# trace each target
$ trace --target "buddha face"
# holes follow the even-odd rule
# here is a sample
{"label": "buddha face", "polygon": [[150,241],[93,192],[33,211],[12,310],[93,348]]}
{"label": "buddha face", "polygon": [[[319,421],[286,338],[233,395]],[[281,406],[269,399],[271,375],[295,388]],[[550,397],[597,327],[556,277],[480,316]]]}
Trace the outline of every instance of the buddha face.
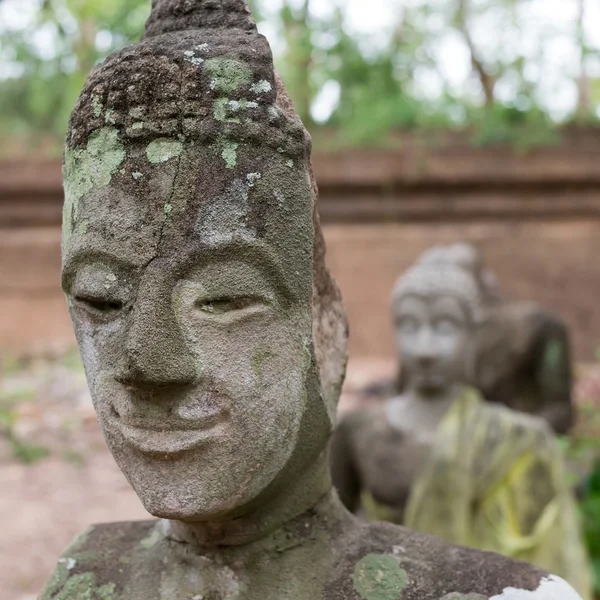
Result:
{"label": "buddha face", "polygon": [[434,296],[411,294],[403,297],[396,305],[396,339],[409,387],[424,395],[439,395],[449,388],[455,381],[464,381],[465,377],[467,349],[470,336],[470,321],[465,307],[455,296],[439,294]]}
{"label": "buddha face", "polygon": [[[66,157],[65,181],[66,197],[63,250],[63,283],[97,414],[111,452],[149,512],[160,517],[193,521],[233,516],[264,491],[285,466],[297,443],[299,428],[307,403],[307,379],[311,370],[312,221],[311,192],[306,168],[274,151],[236,144],[227,155],[221,145],[212,147],[172,140],[122,146],[114,131],[101,134],[110,142],[94,147],[96,136],[74,157]],[[91,186],[90,172],[108,174]]]}

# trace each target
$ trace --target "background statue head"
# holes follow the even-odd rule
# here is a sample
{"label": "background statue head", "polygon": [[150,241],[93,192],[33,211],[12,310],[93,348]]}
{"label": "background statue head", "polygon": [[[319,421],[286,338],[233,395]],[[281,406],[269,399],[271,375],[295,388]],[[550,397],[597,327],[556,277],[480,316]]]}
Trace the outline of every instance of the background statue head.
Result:
{"label": "background statue head", "polygon": [[64,160],[63,283],[96,410],[110,450],[149,512],[162,517],[194,521],[239,514],[285,487],[285,482],[307,468],[326,447],[345,368],[346,325],[339,293],[324,263],[325,250],[316,211],[316,191],[310,165],[310,139],[274,71],[268,42],[259,34],[243,0],[154,0],[143,41],[110,56],[89,78],[70,120]]}
{"label": "background statue head", "polygon": [[453,261],[433,260],[419,260],[419,261],[397,280],[393,293],[393,315],[395,323],[397,349],[401,358],[401,371],[402,389],[412,389],[423,395],[440,395],[457,382],[466,382],[469,378],[469,370],[472,360],[473,335],[480,314],[481,296],[477,283],[471,271]]}
{"label": "background statue head", "polygon": [[500,300],[500,292],[498,283],[495,275],[486,264],[479,248],[470,242],[458,242],[445,246],[436,246],[426,251],[417,259],[417,263],[442,264],[452,263],[470,272],[473,276],[479,288],[482,300],[486,304],[493,304]]}

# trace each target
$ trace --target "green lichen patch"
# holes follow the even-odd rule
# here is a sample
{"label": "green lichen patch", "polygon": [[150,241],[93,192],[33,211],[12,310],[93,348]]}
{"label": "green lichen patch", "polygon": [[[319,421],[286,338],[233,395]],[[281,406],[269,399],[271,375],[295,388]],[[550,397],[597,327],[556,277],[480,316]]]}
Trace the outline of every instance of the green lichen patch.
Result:
{"label": "green lichen patch", "polygon": [[230,140],[226,138],[219,138],[216,143],[216,148],[225,162],[226,169],[232,169],[236,166],[237,162],[237,151],[239,144]]}
{"label": "green lichen patch", "polygon": [[153,529],[150,534],[140,541],[140,545],[145,549],[149,549],[153,547],[162,539],[162,535],[158,529]]}
{"label": "green lichen patch", "polygon": [[82,573],[70,577],[56,596],[47,596],[55,600],[114,600],[116,587],[114,583],[107,584],[100,586],[96,586],[96,576],[92,573]]}
{"label": "green lichen patch", "polygon": [[67,149],[65,153],[64,174],[65,199],[63,209],[63,244],[68,242],[76,219],[79,200],[93,190],[107,186],[126,156],[125,147],[119,138],[117,129],[109,127],[103,127],[90,135],[85,149]]}
{"label": "green lichen patch", "polygon": [[254,187],[255,184],[260,180],[262,176],[261,173],[257,172],[253,172],[246,175],[247,183],[248,187]]}
{"label": "green lichen patch", "polygon": [[237,59],[224,57],[219,57],[206,60],[204,67],[211,77],[210,87],[214,90],[228,94],[235,92],[241,85],[251,82],[251,70],[247,64]]}
{"label": "green lichen patch", "polygon": [[237,100],[231,100],[227,97],[223,97],[216,100],[213,107],[213,113],[215,120],[222,122],[241,123],[240,114],[244,111],[248,109],[258,108],[258,103],[254,101],[250,101],[244,98]]}
{"label": "green lichen patch", "polygon": [[157,164],[166,162],[172,158],[180,156],[183,150],[183,143],[177,139],[165,138],[159,138],[149,143],[146,149],[146,155],[150,163]]}
{"label": "green lichen patch", "polygon": [[110,583],[99,587],[96,591],[96,596],[98,600],[113,600],[115,592],[116,585],[114,583]]}
{"label": "green lichen patch", "polygon": [[272,87],[270,82],[266,80],[262,80],[254,84],[250,87],[251,91],[257,94],[264,93],[271,91]]}
{"label": "green lichen patch", "polygon": [[91,99],[92,109],[94,117],[98,117],[101,115],[103,107],[102,103],[100,99],[96,94],[92,94]]}
{"label": "green lichen patch", "polygon": [[369,554],[361,559],[355,566],[353,577],[354,588],[364,600],[398,600],[407,584],[408,579],[407,574],[400,566],[396,557],[388,554]]}
{"label": "green lichen patch", "polygon": [[125,158],[126,154],[124,146],[118,136],[118,130],[110,127],[104,127],[91,134],[85,150],[74,150],[66,149],[64,171],[66,193],[72,201],[76,201],[95,188],[100,188],[109,184],[113,175]]}
{"label": "green lichen patch", "polygon": [[63,587],[69,576],[69,570],[66,563],[59,561],[55,570],[54,571],[40,597],[40,600],[50,600],[54,597],[55,593]]}
{"label": "green lichen patch", "polygon": [[216,100],[213,107],[213,114],[216,121],[223,122],[232,122],[239,123],[240,121],[238,117],[232,117],[228,116],[228,109],[229,99],[225,97]]}

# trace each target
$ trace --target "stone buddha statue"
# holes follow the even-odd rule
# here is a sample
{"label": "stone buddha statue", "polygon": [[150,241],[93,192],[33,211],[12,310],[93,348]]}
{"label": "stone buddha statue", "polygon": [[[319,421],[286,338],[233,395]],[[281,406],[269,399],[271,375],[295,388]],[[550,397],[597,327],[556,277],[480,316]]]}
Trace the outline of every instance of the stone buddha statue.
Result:
{"label": "stone buddha statue", "polygon": [[442,540],[390,524],[361,522],[343,507],[331,485],[328,446],[346,362],[346,322],[338,290],[325,265],[325,249],[316,210],[317,192],[310,165],[310,140],[273,68],[271,53],[242,0],[154,0],[144,40],[111,56],[89,76],[70,121],[64,161],[65,196],[62,281],[97,415],[110,450],[153,520],[95,525],[80,535],[64,553],[40,598],[47,600],[431,600],[535,598],[579,598],[568,583],[540,568],[496,555],[447,545]]}
{"label": "stone buddha statue", "polygon": [[403,393],[380,403],[346,414],[334,434],[332,450],[332,476],[342,501],[351,511],[376,520],[386,520],[437,535],[450,542],[490,550],[544,566],[568,578],[586,598],[590,597],[590,576],[577,520],[576,508],[567,485],[562,459],[554,436],[544,420],[484,401],[478,391],[468,385],[473,361],[475,334],[484,307],[478,283],[471,270],[456,263],[425,260],[412,267],[398,281],[393,292],[397,338],[404,371]]}
{"label": "stone buddha statue", "polygon": [[[472,274],[480,295],[481,311],[473,345],[473,363],[471,371],[471,384],[478,389],[488,401],[503,404],[521,412],[537,415],[546,420],[555,432],[565,434],[573,424],[571,349],[568,328],[560,318],[533,302],[520,302],[508,301],[501,296],[496,277],[485,263],[478,249],[470,243],[457,243],[446,246],[436,246],[423,253],[414,264],[452,264],[462,267]],[[389,397],[402,392],[405,384],[405,372],[401,364],[395,381],[374,383],[365,390],[365,395],[378,398]]]}
{"label": "stone buddha statue", "polygon": [[484,308],[477,331],[477,348],[474,359],[473,382],[487,400],[507,405],[513,409],[543,417],[557,433],[566,433],[573,424],[571,349],[568,328],[562,319],[533,302],[518,302],[502,299],[496,279],[476,247],[467,243],[459,243],[437,249],[438,257],[424,255],[423,260],[450,260],[467,267],[474,275],[478,284]]}

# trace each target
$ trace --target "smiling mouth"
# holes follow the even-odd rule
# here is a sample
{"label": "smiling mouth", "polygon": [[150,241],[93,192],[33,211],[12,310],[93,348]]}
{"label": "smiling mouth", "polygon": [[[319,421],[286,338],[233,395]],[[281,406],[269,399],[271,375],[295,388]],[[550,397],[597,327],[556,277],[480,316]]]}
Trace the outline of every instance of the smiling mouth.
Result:
{"label": "smiling mouth", "polygon": [[217,437],[222,436],[228,421],[229,411],[224,410],[204,416],[200,419],[190,420],[166,417],[160,422],[149,422],[142,419],[121,418],[115,410],[111,419],[113,427],[117,429],[128,444],[139,452],[161,458],[172,458],[174,455],[189,451]]}

